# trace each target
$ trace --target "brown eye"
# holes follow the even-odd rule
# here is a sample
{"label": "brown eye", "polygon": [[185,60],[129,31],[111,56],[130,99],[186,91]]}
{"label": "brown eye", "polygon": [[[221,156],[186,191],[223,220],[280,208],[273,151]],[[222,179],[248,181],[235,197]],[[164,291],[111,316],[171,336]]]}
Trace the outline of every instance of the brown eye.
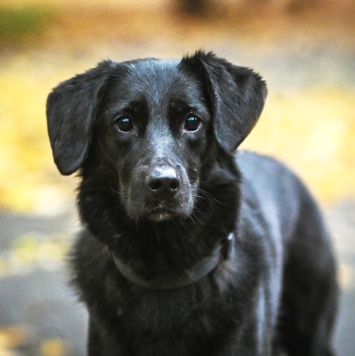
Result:
{"label": "brown eye", "polygon": [[199,128],[201,124],[201,120],[197,117],[192,115],[186,118],[184,128],[188,131],[195,131]]}
{"label": "brown eye", "polygon": [[128,132],[132,130],[133,128],[133,123],[131,119],[127,117],[123,117],[115,120],[115,125],[120,131],[124,132]]}

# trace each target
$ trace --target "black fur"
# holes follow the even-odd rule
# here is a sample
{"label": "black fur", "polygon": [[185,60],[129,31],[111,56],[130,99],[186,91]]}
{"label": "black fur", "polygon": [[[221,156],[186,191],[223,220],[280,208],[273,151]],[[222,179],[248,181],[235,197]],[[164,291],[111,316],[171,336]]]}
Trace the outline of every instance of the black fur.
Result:
{"label": "black fur", "polygon": [[[248,152],[241,152],[236,156],[233,152],[253,128],[262,110],[266,94],[266,85],[259,76],[249,69],[235,66],[209,53],[198,52],[179,61],[148,59],[119,63],[107,61],[88,71],[60,84],[49,96],[47,104],[48,130],[56,164],[62,174],[71,174],[80,168],[81,182],[78,195],[78,206],[84,228],[72,250],[71,261],[74,282],[90,316],[88,354],[94,356],[151,356],[266,355],[332,356],[331,337],[337,302],[337,290],[335,264],[329,240],[316,204],[304,186],[295,175],[275,160]],[[163,290],[140,287],[122,275],[115,265],[115,257],[141,278],[149,282],[157,276],[187,270],[212,254],[219,245],[222,251],[218,265],[206,276],[186,287]],[[233,232],[235,253],[226,258],[226,239]]]}

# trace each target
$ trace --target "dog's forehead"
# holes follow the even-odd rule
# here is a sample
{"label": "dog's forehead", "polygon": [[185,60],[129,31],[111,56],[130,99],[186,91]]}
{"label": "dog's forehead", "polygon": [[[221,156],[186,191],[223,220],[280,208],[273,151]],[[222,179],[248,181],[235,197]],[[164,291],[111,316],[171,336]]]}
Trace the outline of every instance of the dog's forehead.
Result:
{"label": "dog's forehead", "polygon": [[125,75],[117,76],[116,84],[118,88],[124,91],[126,96],[143,94],[150,96],[152,95],[156,97],[165,95],[169,93],[174,93],[178,96],[188,92],[190,88],[198,87],[198,83],[189,75],[183,71],[180,65],[181,61],[173,59],[143,59],[127,62],[123,62],[118,64],[117,70],[123,70],[124,74]]}
{"label": "dog's forehead", "polygon": [[168,75],[167,74],[173,75],[178,73],[178,68],[180,61],[173,59],[162,59],[148,58],[146,59],[140,59],[132,61],[125,62],[121,63],[128,68],[128,73],[132,75],[137,74],[135,75],[140,75],[149,78],[155,78]]}

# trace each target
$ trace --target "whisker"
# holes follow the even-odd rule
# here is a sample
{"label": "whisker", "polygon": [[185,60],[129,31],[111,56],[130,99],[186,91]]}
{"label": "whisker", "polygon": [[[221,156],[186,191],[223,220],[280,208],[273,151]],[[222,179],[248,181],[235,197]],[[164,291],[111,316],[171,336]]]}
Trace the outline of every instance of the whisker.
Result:
{"label": "whisker", "polygon": [[110,190],[118,195],[122,195],[121,194],[120,192],[116,190],[111,187],[110,186]]}
{"label": "whisker", "polygon": [[189,219],[193,222],[191,223],[196,224],[196,221],[194,219],[195,215],[194,217],[195,214],[190,214]]}
{"label": "whisker", "polygon": [[208,192],[204,189],[200,187],[199,190],[203,197],[204,194],[206,196],[203,198],[209,198],[213,200],[219,204],[223,206],[225,206],[229,205],[222,202]]}

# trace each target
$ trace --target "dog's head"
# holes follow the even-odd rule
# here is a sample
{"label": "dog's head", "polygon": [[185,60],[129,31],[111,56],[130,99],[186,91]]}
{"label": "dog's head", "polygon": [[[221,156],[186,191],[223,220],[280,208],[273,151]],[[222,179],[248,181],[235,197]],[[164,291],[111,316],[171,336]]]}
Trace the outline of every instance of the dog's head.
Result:
{"label": "dog's head", "polygon": [[108,61],[100,63],[97,67],[64,82],[54,89],[48,98],[47,105],[48,130],[56,164],[62,174],[69,175],[91,162],[97,174],[115,176],[117,186],[110,187],[119,193],[120,200],[128,216],[134,220],[145,219],[156,221],[164,221],[175,217],[180,219],[188,217],[193,211],[202,179],[209,180],[202,173],[215,171],[220,163],[218,159],[219,155],[230,155],[251,131],[261,113],[266,95],[266,87],[261,78],[250,69],[233,65],[210,53],[198,52],[194,55],[186,57],[180,61],[148,59],[119,63]]}

